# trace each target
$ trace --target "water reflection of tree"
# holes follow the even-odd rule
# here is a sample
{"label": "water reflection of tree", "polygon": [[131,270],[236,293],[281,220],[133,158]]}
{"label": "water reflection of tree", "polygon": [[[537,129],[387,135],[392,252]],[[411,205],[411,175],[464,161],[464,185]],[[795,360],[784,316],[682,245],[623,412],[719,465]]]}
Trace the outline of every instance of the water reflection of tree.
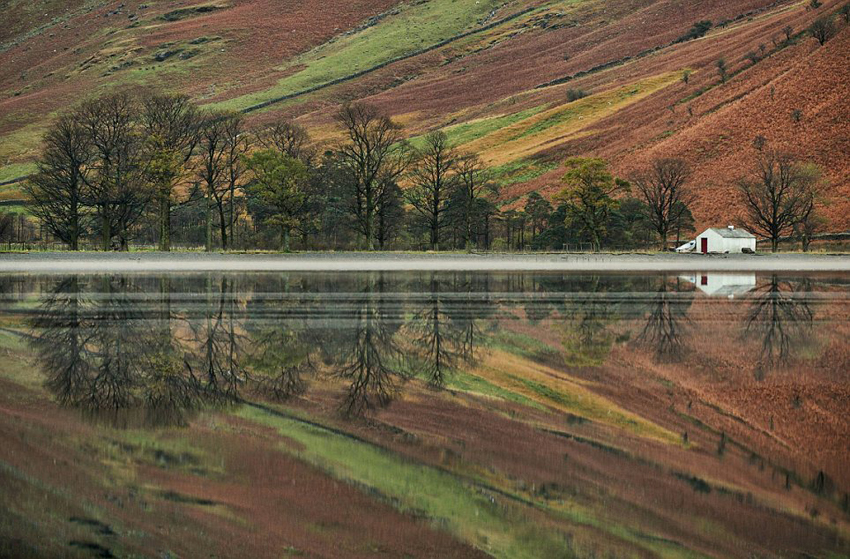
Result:
{"label": "water reflection of tree", "polygon": [[348,382],[348,389],[341,405],[342,412],[346,415],[361,415],[370,409],[387,406],[398,393],[399,383],[407,377],[403,364],[403,354],[395,336],[401,322],[401,309],[391,304],[385,292],[385,279],[383,273],[377,276],[367,275],[360,292],[352,297],[351,315],[346,328],[341,331],[343,338],[338,356],[330,362],[333,375]]}
{"label": "water reflection of tree", "polygon": [[149,344],[143,355],[146,387],[143,391],[143,405],[151,422],[161,425],[184,424],[186,417],[186,413],[199,407],[203,395],[200,383],[184,360],[183,347],[174,331],[175,318],[172,311],[172,294],[171,279],[167,276],[158,278],[159,299],[150,301],[157,306],[151,310],[152,322]]}
{"label": "water reflection of tree", "polygon": [[432,387],[440,388],[445,385],[447,372],[462,361],[469,362],[473,360],[477,333],[475,321],[475,309],[473,288],[466,274],[457,274],[449,278],[440,278],[435,274],[431,274],[427,286],[426,297],[423,305],[413,316],[407,327],[410,334],[411,354],[416,358],[416,367]]}
{"label": "water reflection of tree", "polygon": [[650,302],[648,311],[645,315],[646,322],[636,341],[639,344],[652,349],[656,360],[662,362],[675,362],[681,359],[685,350],[684,341],[686,337],[686,330],[689,323],[687,313],[692,301],[692,294],[680,291],[677,279],[674,285],[667,276],[661,276],[654,296]]}
{"label": "water reflection of tree", "polygon": [[567,293],[562,311],[566,319],[563,339],[564,357],[567,364],[575,366],[597,366],[603,364],[612,349],[616,336],[609,326],[618,319],[619,302],[608,296],[600,296],[607,290],[607,285],[602,283],[598,276],[578,279],[580,293]]}
{"label": "water reflection of tree", "polygon": [[346,415],[359,415],[393,401],[409,374],[411,361],[422,367],[431,383],[441,387],[451,366],[474,359],[479,333],[475,318],[493,311],[484,292],[490,289],[465,273],[441,278],[432,275],[425,283],[394,277],[390,293],[384,274],[326,278],[304,285],[281,276],[254,280],[253,288],[269,290],[239,301],[233,278],[72,277],[52,287],[32,319],[32,345],[48,378],[47,385],[61,404],[75,407],[117,426],[184,424],[191,413],[204,407],[240,401],[248,393],[279,400],[305,393],[309,377],[321,369],[347,382],[341,408]]}
{"label": "water reflection of tree", "polygon": [[294,302],[288,297],[294,287],[286,276],[280,276],[270,288],[276,297],[257,296],[248,301],[248,319],[246,323],[246,335],[250,349],[247,354],[246,364],[255,394],[278,400],[285,400],[302,394],[307,390],[308,378],[316,369],[312,354],[323,338],[321,328],[310,328],[310,310],[323,303],[305,295],[296,297]]}
{"label": "water reflection of tree", "polygon": [[777,366],[787,364],[791,356],[794,346],[806,339],[810,331],[813,319],[813,314],[805,295],[811,291],[810,281],[798,282],[782,281],[774,274],[767,282],[753,290],[753,298],[746,317],[745,335],[760,339],[761,347],[756,368],[756,377],[762,380],[768,371]]}
{"label": "water reflection of tree", "polygon": [[234,297],[232,280],[222,277],[219,286],[218,294],[216,298],[212,277],[206,278],[204,313],[201,321],[190,320],[189,325],[192,335],[192,342],[196,350],[190,353],[185,363],[192,377],[197,379],[203,389],[205,398],[223,403],[236,401],[239,397],[239,387],[247,381],[247,377],[239,362],[241,336],[237,335],[234,319]]}
{"label": "water reflection of tree", "polygon": [[44,300],[31,322],[36,333],[31,342],[40,363],[48,375],[46,386],[53,392],[60,403],[83,410],[87,415],[120,426],[139,424],[152,425],[182,423],[196,393],[195,382],[185,371],[168,338],[163,336],[161,328],[154,328],[126,280],[103,277],[91,279],[90,284],[82,286],[83,280],[75,277],[61,281]]}
{"label": "water reflection of tree", "polygon": [[84,308],[88,303],[80,295],[79,279],[74,277],[62,281],[45,300],[32,321],[32,325],[40,334],[32,338],[31,345],[36,351],[40,364],[48,374],[46,385],[55,395],[58,401],[65,405],[78,405],[87,400],[86,396],[90,391],[90,379],[95,366],[94,357],[86,348],[92,335],[91,326],[85,318]]}

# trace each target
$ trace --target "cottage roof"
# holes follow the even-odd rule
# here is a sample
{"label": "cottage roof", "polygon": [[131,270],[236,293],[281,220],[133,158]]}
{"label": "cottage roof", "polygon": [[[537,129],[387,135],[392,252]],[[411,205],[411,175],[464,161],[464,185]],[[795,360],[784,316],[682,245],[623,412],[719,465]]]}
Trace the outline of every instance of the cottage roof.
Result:
{"label": "cottage roof", "polygon": [[742,229],[734,228],[734,229],[726,227],[727,228],[709,228],[713,231],[719,235],[725,238],[755,238],[755,236],[747,231]]}

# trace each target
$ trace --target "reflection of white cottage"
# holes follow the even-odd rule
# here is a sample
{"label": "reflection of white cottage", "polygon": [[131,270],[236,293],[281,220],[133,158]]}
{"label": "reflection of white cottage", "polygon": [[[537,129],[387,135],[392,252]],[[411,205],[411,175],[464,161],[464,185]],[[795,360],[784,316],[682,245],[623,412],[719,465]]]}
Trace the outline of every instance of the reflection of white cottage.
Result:
{"label": "reflection of white cottage", "polygon": [[702,291],[710,296],[725,296],[731,298],[737,295],[745,294],[756,287],[756,275],[753,273],[733,274],[717,273],[699,273],[699,274],[687,276],[680,276],[684,279],[694,284]]}
{"label": "reflection of white cottage", "polygon": [[756,246],[756,237],[747,231],[742,229],[737,229],[731,225],[725,228],[709,228],[699,235],[696,239],[696,250],[702,253],[741,253],[745,248],[755,252]]}

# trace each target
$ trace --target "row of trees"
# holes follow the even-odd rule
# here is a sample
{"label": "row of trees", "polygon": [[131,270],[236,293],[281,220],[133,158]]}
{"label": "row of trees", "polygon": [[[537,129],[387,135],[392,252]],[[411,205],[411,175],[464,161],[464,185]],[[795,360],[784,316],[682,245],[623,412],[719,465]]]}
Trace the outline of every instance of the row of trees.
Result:
{"label": "row of trees", "polygon": [[[204,243],[209,251],[214,245],[215,228],[222,249],[231,248],[240,220],[252,226],[255,245],[261,246],[277,236],[280,249],[289,250],[292,232],[299,233],[304,247],[319,239],[326,247],[357,246],[368,249],[388,248],[406,227],[412,237],[425,237],[431,249],[448,245],[446,230],[453,227],[451,245],[476,246],[490,243],[480,224],[498,213],[492,199],[495,189],[478,157],[458,153],[440,131],[426,137],[420,150],[404,141],[400,126],[376,108],[365,104],[345,105],[336,116],[347,140],[319,156],[304,128],[283,120],[261,130],[249,131],[240,113],[202,112],[182,95],[148,95],[138,101],[124,92],[90,101],[61,116],[45,137],[45,147],[37,172],[24,187],[32,201],[32,211],[54,237],[77,251],[83,238],[98,238],[101,250],[127,250],[131,239],[155,238],[160,250],[170,250],[176,215],[181,223],[203,221]],[[403,193],[399,185],[403,180],[412,185]]]}
{"label": "row of trees", "polygon": [[[202,112],[184,96],[149,94],[138,100],[123,92],[93,100],[61,116],[47,134],[39,169],[25,187],[32,201],[32,212],[55,238],[77,251],[82,240],[97,240],[101,250],[128,250],[130,241],[156,242],[160,250],[169,251],[176,232],[183,244],[202,244],[207,248],[274,248],[290,251],[294,236],[301,248],[347,248],[384,249],[401,246],[440,249],[560,249],[571,243],[625,247],[667,246],[670,238],[693,232],[691,169],[680,159],[658,159],[626,180],[614,176],[602,158],[568,158],[562,189],[554,198],[555,206],[535,192],[529,195],[522,206],[497,207],[498,185],[479,157],[456,150],[442,131],[426,135],[415,146],[405,140],[400,126],[374,106],[361,103],[344,105],[335,117],[345,139],[320,155],[305,129],[290,121],[279,121],[259,130],[249,130],[240,113]],[[742,180],[739,187],[748,209],[750,227],[773,241],[801,228],[809,233],[819,221],[813,217],[819,176],[815,168],[798,164],[791,156],[760,150],[755,180]]]}

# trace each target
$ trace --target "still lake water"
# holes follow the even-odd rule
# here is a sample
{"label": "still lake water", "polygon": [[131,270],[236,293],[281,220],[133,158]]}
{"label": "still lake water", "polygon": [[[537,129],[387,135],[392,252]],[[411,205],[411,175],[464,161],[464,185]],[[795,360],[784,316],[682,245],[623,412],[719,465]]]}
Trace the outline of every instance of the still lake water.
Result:
{"label": "still lake water", "polygon": [[845,275],[788,276],[744,274],[592,275],[448,272],[444,273],[317,273],[0,276],[0,556],[79,557],[449,557],[848,556],[850,549],[850,278]]}

